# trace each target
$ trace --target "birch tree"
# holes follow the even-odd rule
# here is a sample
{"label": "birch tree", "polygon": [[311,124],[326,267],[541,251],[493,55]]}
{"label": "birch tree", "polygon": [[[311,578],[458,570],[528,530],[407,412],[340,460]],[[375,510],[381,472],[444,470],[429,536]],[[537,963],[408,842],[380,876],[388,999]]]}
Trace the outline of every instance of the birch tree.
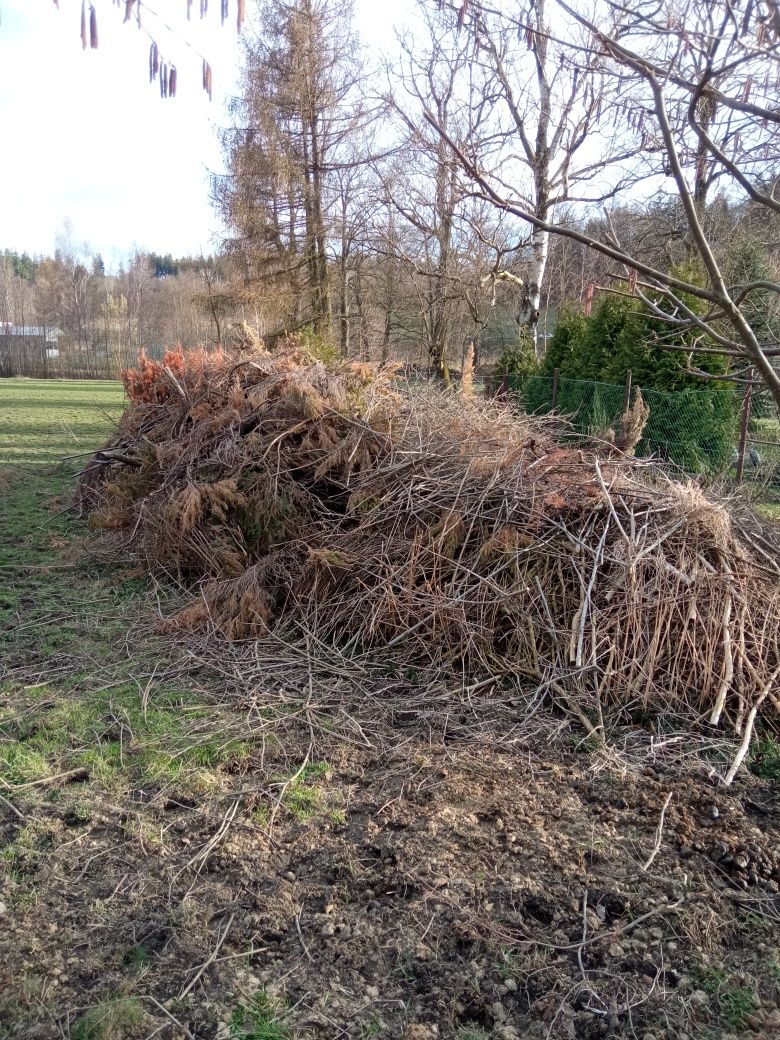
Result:
{"label": "birch tree", "polygon": [[[517,322],[526,327],[539,357],[543,354],[543,341],[537,334],[543,286],[549,257],[549,225],[555,223],[557,213],[570,202],[595,202],[614,191],[614,184],[606,185],[601,173],[608,155],[614,171],[629,158],[612,135],[601,134],[600,125],[608,100],[605,95],[609,82],[601,75],[599,57],[591,50],[574,48],[550,30],[549,0],[495,6],[478,0],[449,4],[450,15],[472,44],[472,59],[482,70],[485,89],[496,95],[490,110],[490,133],[483,132],[484,150],[469,157],[499,194],[538,218],[527,236],[520,236],[515,251],[524,273],[520,278],[509,264],[492,272],[494,278],[513,281],[522,290],[518,295]],[[434,111],[428,112],[429,121],[440,126]],[[482,110],[476,118],[486,118]]]}

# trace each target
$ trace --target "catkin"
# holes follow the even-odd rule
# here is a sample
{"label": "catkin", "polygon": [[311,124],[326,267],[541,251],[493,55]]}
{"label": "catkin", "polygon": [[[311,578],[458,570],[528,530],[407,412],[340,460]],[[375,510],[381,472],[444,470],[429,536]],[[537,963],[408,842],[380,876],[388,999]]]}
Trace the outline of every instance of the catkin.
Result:
{"label": "catkin", "polygon": [[191,18],[191,14],[192,4],[193,0],[187,0],[187,19],[190,20]]}
{"label": "catkin", "polygon": [[237,0],[237,27],[239,31],[241,30],[243,23],[245,19],[245,0]]}
{"label": "catkin", "polygon": [[150,49],[149,65],[150,83],[154,81],[159,69],[159,51],[156,42],[152,42]]}
{"label": "catkin", "polygon": [[221,23],[223,26],[229,14],[229,0],[221,0]]}
{"label": "catkin", "polygon": [[175,66],[171,66],[169,73],[168,86],[168,97],[176,97],[177,79],[177,71]]}
{"label": "catkin", "polygon": [[98,49],[98,32],[96,11],[94,5],[90,4],[90,45],[91,49]]}
{"label": "catkin", "polygon": [[132,11],[135,1],[136,0],[126,0],[125,5],[124,23],[128,22],[132,16]]}
{"label": "catkin", "polygon": [[86,5],[86,0],[82,0],[81,19],[81,33],[82,47],[86,50],[88,45],[87,28]]}

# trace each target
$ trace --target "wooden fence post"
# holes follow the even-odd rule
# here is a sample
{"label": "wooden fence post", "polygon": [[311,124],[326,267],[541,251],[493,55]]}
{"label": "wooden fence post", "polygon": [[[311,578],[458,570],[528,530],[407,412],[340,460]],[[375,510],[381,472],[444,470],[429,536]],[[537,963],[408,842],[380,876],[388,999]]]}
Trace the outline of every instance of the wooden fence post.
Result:
{"label": "wooden fence post", "polygon": [[740,429],[736,471],[736,482],[741,483],[743,478],[745,458],[747,446],[747,436],[751,411],[752,391],[754,372],[752,368],[747,372],[747,380],[743,394],[740,423]]}
{"label": "wooden fence post", "polygon": [[625,378],[625,387],[624,398],[623,415],[629,410],[631,403],[632,381],[632,370],[627,368]]}
{"label": "wooden fence post", "polygon": [[559,386],[560,368],[555,366],[553,374],[552,395],[551,411],[555,411],[557,407],[558,399]]}

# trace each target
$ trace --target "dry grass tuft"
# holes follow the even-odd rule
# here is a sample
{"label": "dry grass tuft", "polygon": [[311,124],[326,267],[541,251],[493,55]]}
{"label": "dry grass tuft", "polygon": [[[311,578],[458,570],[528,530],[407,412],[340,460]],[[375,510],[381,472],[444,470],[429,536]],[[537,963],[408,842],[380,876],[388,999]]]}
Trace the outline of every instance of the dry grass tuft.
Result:
{"label": "dry grass tuft", "polygon": [[642,438],[650,413],[650,409],[645,403],[639,388],[638,387],[634,403],[626,409],[621,417],[618,434],[615,440],[616,445],[625,455],[634,455],[637,446]]}

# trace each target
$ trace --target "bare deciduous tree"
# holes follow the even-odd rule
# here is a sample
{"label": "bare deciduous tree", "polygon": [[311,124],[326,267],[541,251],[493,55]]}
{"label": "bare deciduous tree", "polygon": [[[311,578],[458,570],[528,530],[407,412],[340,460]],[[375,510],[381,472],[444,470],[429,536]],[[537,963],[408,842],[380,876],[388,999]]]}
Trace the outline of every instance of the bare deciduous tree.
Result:
{"label": "bare deciduous tree", "polygon": [[[600,174],[608,160],[615,171],[633,154],[633,148],[624,149],[613,133],[603,133],[602,123],[612,82],[603,75],[599,55],[587,48],[569,45],[579,37],[570,25],[563,40],[550,30],[549,0],[533,0],[528,4],[496,5],[480,0],[447,4],[451,16],[470,41],[472,67],[468,75],[474,77],[474,68],[480,69],[483,96],[492,100],[472,112],[472,121],[484,123],[479,134],[480,150],[464,151],[471,165],[479,169],[497,195],[537,218],[528,236],[520,236],[514,251],[522,274],[517,273],[518,264],[497,265],[492,273],[495,278],[514,282],[519,288],[517,318],[534,340],[539,357],[543,354],[543,342],[536,336],[550,245],[548,225],[556,223],[556,216],[568,203],[601,201],[615,190],[615,183],[606,183]],[[433,109],[428,112],[429,121],[441,125]]]}
{"label": "bare deciduous tree", "polygon": [[[624,129],[648,166],[644,174],[656,176],[659,192],[670,189],[678,202],[688,251],[701,264],[703,280],[693,280],[648,262],[638,250],[627,248],[609,218],[601,234],[559,224],[495,181],[475,156],[468,155],[429,112],[427,119],[447,141],[482,198],[528,222],[536,231],[566,235],[616,262],[656,317],[676,334],[697,329],[711,348],[735,358],[737,379],[751,368],[758,372],[780,408],[780,376],[771,361],[777,344],[761,342],[747,315],[752,294],[780,292],[780,285],[763,278],[730,285],[708,229],[708,196],[713,187],[736,202],[745,200],[773,215],[780,211],[776,162],[780,129],[780,111],[775,100],[780,42],[780,10],[773,0],[665,0],[624,5],[613,0],[602,0],[587,17],[562,0],[557,0],[559,8],[585,32],[586,36],[565,46],[582,68],[597,68],[599,79],[610,74],[619,86]],[[704,303],[704,313],[689,305],[691,297]]]}

